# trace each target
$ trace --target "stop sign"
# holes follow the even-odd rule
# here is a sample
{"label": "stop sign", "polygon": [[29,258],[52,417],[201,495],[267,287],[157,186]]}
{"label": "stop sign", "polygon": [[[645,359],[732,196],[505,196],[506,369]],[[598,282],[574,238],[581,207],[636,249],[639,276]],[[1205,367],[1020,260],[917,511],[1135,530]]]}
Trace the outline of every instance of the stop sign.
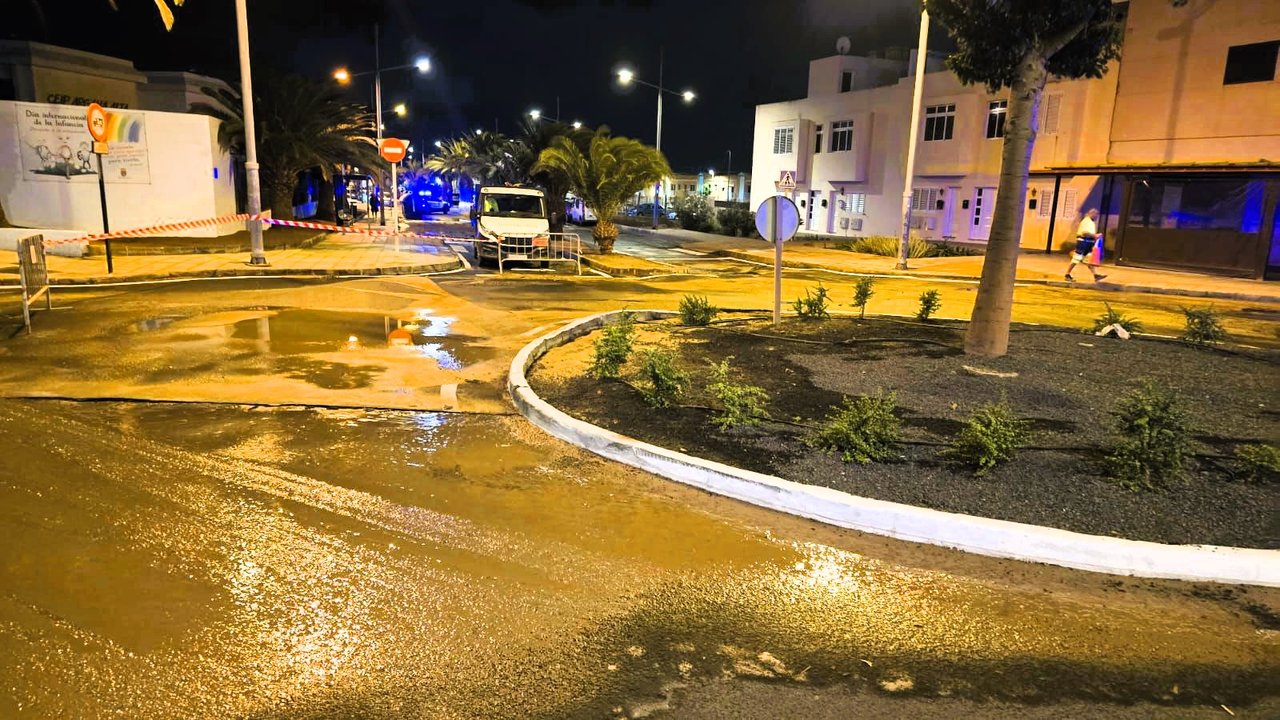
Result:
{"label": "stop sign", "polygon": [[381,142],[379,149],[383,159],[391,163],[397,163],[403,160],[407,154],[407,144],[404,140],[393,138],[384,138]]}

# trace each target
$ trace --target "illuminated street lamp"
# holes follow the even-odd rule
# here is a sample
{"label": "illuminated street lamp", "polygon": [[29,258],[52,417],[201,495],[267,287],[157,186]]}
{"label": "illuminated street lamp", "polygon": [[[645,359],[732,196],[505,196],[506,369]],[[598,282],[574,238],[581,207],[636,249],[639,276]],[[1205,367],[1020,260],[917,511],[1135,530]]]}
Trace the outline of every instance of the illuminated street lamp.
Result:
{"label": "illuminated street lamp", "polygon": [[407,107],[405,103],[401,102],[396,104],[393,108],[395,114],[400,117],[405,117],[407,114]]}
{"label": "illuminated street lamp", "polygon": [[541,116],[541,111],[538,109],[534,109],[529,111],[529,115],[532,119],[536,121],[540,120]]}
{"label": "illuminated street lamp", "polygon": [[575,130],[583,128],[582,127],[582,122],[578,121],[573,121],[572,126]]}
{"label": "illuminated street lamp", "polygon": [[[633,70],[626,68],[619,69],[616,74],[619,85],[628,86],[633,83],[645,86],[657,91],[657,117],[655,139],[655,147],[660,153],[661,149],[663,109],[663,94],[669,94],[681,97],[685,103],[691,103],[697,96],[691,88],[679,92],[663,87],[664,69],[663,54],[660,48],[660,58],[658,80],[657,84],[650,83],[638,78]],[[655,188],[653,208],[652,227],[656,229],[658,222],[658,196]]]}

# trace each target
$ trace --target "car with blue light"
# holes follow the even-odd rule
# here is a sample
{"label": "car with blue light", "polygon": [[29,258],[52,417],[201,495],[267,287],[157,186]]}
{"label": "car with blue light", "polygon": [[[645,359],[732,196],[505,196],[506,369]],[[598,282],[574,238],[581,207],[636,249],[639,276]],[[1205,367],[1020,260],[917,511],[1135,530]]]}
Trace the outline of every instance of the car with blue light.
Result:
{"label": "car with blue light", "polygon": [[423,218],[433,213],[447,213],[453,204],[453,193],[448,183],[442,178],[436,175],[427,175],[414,178],[406,184],[403,206],[406,216],[411,217]]}

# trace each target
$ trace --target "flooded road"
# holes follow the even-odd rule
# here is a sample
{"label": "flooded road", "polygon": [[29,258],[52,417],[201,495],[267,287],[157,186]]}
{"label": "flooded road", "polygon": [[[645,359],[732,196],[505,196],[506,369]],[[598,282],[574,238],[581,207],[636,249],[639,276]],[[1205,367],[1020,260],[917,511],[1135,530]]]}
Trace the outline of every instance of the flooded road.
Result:
{"label": "flooded road", "polygon": [[[518,418],[419,412],[254,408],[225,405],[4,400],[0,405],[0,691],[0,717],[246,717],[491,718],[736,717],[1228,717],[1276,717],[1280,710],[1280,637],[1269,593],[1233,588],[1133,581],[967,556],[839,531],[715,498],[617,466],[550,440]],[[248,342],[262,330],[257,319],[229,323]]]}

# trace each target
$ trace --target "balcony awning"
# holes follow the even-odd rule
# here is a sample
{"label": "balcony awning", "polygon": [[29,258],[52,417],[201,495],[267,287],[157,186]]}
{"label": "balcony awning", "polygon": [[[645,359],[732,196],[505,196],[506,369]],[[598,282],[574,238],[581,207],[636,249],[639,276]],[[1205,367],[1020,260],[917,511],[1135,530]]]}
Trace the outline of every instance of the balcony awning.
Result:
{"label": "balcony awning", "polygon": [[1195,173],[1202,174],[1215,173],[1280,173],[1280,163],[1263,160],[1253,162],[1229,163],[1189,163],[1071,166],[1056,166],[1034,169],[1029,173],[1033,176],[1080,175],[1154,174],[1182,174]]}

